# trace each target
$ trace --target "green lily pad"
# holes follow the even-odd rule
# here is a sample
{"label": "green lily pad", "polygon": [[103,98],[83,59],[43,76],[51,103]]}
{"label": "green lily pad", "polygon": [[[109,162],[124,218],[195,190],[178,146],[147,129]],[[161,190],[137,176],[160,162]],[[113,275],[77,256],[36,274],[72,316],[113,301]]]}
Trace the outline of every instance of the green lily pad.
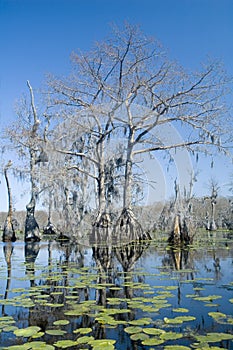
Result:
{"label": "green lily pad", "polygon": [[182,322],[186,322],[193,321],[197,318],[196,317],[189,315],[191,316],[188,315],[186,316],[180,316],[176,317],[176,320],[182,320]]}
{"label": "green lily pad", "polygon": [[164,347],[164,350],[190,350],[190,348],[186,346],[178,345],[168,345]]}
{"label": "green lily pad", "polygon": [[159,345],[164,343],[164,340],[161,339],[157,337],[152,337],[154,338],[149,338],[142,341],[143,346],[144,345],[153,346]]}
{"label": "green lily pad", "polygon": [[29,327],[15,330],[14,333],[17,337],[30,337],[34,335],[40,331],[42,329],[39,327],[35,326],[31,326]]}
{"label": "green lily pad", "polygon": [[189,310],[185,308],[173,308],[172,311],[174,312],[181,313],[185,313],[189,312]]}
{"label": "green lily pad", "polygon": [[75,330],[74,329],[73,333],[86,334],[90,333],[91,331],[92,333],[92,328],[79,328]]}
{"label": "green lily pad", "polygon": [[33,339],[36,339],[42,337],[44,334],[45,333],[41,331],[37,333],[32,336]]}
{"label": "green lily pad", "polygon": [[222,298],[222,296],[218,295],[208,295],[210,296],[202,297],[194,297],[194,300],[208,302],[213,302],[211,301],[216,300]]}
{"label": "green lily pad", "polygon": [[165,333],[165,331],[161,329],[155,328],[145,328],[144,327],[143,332],[150,335],[160,335],[164,333]]}
{"label": "green lily pad", "polygon": [[128,326],[130,327],[126,327],[124,330],[125,332],[131,334],[140,333],[144,330],[140,327],[136,326]]}
{"label": "green lily pad", "polygon": [[143,333],[134,333],[136,334],[131,334],[130,338],[135,341],[140,341],[138,340],[142,341],[149,338],[149,337],[147,334]]}
{"label": "green lily pad", "polygon": [[54,325],[66,325],[70,323],[68,320],[62,319],[64,320],[58,320],[53,322]]}
{"label": "green lily pad", "polygon": [[3,332],[13,332],[19,328],[15,326],[7,326],[3,328]]}
{"label": "green lily pad", "polygon": [[57,329],[49,329],[44,332],[47,334],[57,336],[61,336],[67,333],[66,331]]}
{"label": "green lily pad", "polygon": [[29,345],[29,349],[36,350],[51,350],[55,349],[55,347],[51,345],[44,343],[46,342],[38,341],[32,341],[34,342],[30,342],[26,345]]}
{"label": "green lily pad", "polygon": [[55,346],[59,348],[64,349],[74,346],[78,345],[77,341],[69,340],[60,340],[55,343],[54,344]]}
{"label": "green lily pad", "polygon": [[232,334],[224,333],[207,333],[207,335],[197,335],[195,336],[196,340],[200,342],[201,343],[218,342],[224,340],[231,340],[233,339],[233,335]]}
{"label": "green lily pad", "polygon": [[10,346],[5,349],[9,350],[28,350],[29,349],[27,345],[28,344],[24,344],[22,345],[16,345]]}
{"label": "green lily pad", "polygon": [[182,324],[183,322],[183,320],[178,318],[177,317],[172,319],[173,318],[170,318],[164,317],[164,322],[167,324]]}
{"label": "green lily pad", "polygon": [[152,319],[150,318],[141,318],[141,319],[130,321],[129,324],[137,326],[144,325],[149,325],[152,321]]}
{"label": "green lily pad", "polygon": [[92,347],[93,350],[103,350],[101,349],[108,350],[112,350],[114,349],[114,345],[116,342],[116,340],[108,339],[100,339],[98,340],[93,340],[89,341],[89,343]]}
{"label": "green lily pad", "polygon": [[220,319],[221,318],[226,318],[226,315],[224,313],[218,312],[210,312],[207,314],[216,320]]}
{"label": "green lily pad", "polygon": [[87,344],[93,340],[94,340],[94,337],[92,336],[81,336],[83,337],[79,337],[76,341],[77,341],[77,344]]}

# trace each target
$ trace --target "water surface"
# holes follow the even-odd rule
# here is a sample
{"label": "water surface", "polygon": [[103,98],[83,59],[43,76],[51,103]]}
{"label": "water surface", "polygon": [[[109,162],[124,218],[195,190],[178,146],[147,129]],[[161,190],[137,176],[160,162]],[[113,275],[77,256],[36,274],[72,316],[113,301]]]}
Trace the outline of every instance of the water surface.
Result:
{"label": "water surface", "polygon": [[63,348],[76,349],[187,349],[233,349],[233,240],[227,234],[218,232],[215,236],[198,239],[194,245],[186,249],[171,249],[165,241],[137,242],[116,247],[88,247],[78,244],[73,245],[46,240],[35,244],[25,244],[19,241],[12,244],[0,243],[0,349],[59,349]]}

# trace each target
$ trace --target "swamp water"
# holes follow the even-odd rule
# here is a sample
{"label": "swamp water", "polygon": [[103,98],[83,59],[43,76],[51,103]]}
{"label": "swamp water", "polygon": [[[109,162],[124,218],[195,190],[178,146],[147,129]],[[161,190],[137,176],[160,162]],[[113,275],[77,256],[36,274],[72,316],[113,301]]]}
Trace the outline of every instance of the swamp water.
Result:
{"label": "swamp water", "polygon": [[44,240],[39,243],[28,244],[18,241],[12,244],[0,243],[0,349],[91,349],[98,350],[123,349],[163,349],[167,350],[198,349],[233,349],[233,239],[226,234],[217,232],[215,237],[207,239],[197,239],[194,245],[185,250],[170,249],[165,241],[137,242],[117,247],[88,247]]}

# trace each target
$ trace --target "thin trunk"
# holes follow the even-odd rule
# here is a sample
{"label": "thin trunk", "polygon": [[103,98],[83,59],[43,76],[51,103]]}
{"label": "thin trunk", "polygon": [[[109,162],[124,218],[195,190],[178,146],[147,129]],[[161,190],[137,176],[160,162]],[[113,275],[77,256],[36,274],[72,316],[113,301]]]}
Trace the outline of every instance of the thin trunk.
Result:
{"label": "thin trunk", "polygon": [[98,215],[96,221],[99,224],[103,215],[106,211],[106,207],[105,188],[105,167],[104,169],[105,162],[104,151],[105,153],[104,146],[104,137],[98,144],[97,146],[98,160],[99,163],[98,168]]}
{"label": "thin trunk", "polygon": [[7,165],[4,169],[4,174],[6,182],[8,195],[8,212],[7,217],[4,224],[3,235],[3,241],[15,241],[16,239],[13,223],[13,208],[11,190],[10,185],[8,177],[7,171],[12,164],[10,160]]}
{"label": "thin trunk", "polygon": [[132,175],[133,155],[133,143],[132,145],[133,134],[128,142],[127,151],[127,156],[125,170],[125,180],[123,194],[123,209],[131,209],[132,203]]}
{"label": "thin trunk", "polygon": [[215,200],[212,200],[211,205],[211,220],[210,227],[210,231],[213,231],[217,229],[215,221],[215,207],[216,203]]}

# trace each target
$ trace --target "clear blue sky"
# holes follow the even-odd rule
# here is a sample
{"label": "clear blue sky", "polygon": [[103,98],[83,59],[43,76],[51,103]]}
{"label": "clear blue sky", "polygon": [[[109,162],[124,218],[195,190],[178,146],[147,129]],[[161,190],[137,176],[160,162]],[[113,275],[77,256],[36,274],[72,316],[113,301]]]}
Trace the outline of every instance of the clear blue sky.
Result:
{"label": "clear blue sky", "polygon": [[[156,37],[168,49],[171,58],[176,59],[184,66],[188,68],[198,68],[199,64],[208,56],[220,59],[224,62],[229,75],[233,75],[233,0],[227,0],[91,0],[0,0],[0,126],[14,118],[14,104],[16,99],[21,96],[23,92],[27,92],[26,82],[28,78],[34,88],[39,88],[44,80],[46,73],[64,74],[68,73],[70,52],[77,49],[89,50],[94,41],[103,40],[109,33],[111,23],[121,24],[125,20],[131,23],[141,25],[141,29],[148,35]],[[200,182],[200,186],[206,182],[208,176],[215,176],[224,187],[232,170],[231,165],[221,159],[217,169],[207,174],[206,170],[202,170],[203,178]],[[0,192],[4,191],[5,183],[0,184]],[[0,211],[6,205],[0,203]]]}

